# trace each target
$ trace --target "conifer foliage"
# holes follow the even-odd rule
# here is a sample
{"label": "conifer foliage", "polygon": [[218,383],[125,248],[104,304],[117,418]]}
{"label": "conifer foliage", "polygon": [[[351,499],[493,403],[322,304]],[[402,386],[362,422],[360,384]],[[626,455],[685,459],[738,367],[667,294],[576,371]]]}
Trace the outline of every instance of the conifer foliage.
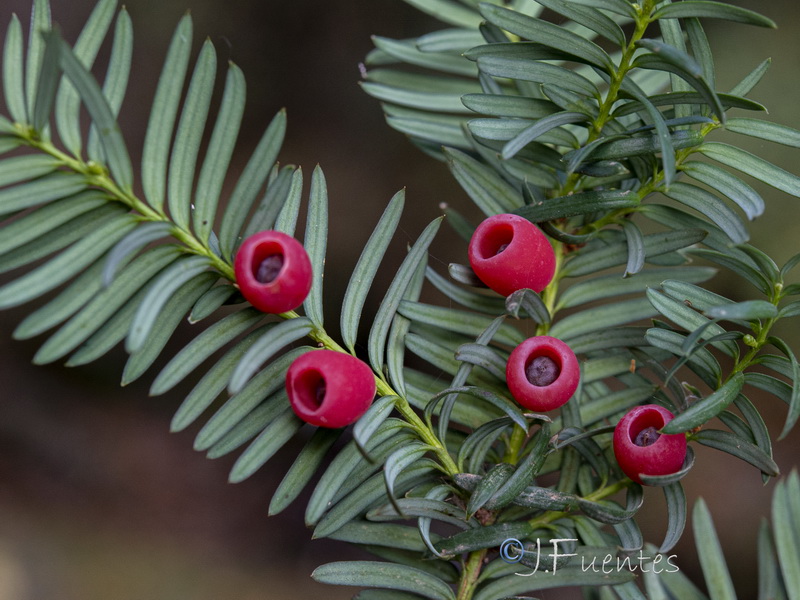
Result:
{"label": "conifer foliage", "polygon": [[[464,261],[441,274],[425,258],[443,219],[431,222],[410,247],[386,291],[375,318],[362,319],[362,308],[405,207],[403,191],[391,198],[351,275],[341,308],[341,341],[328,334],[323,317],[328,211],[325,176],[316,168],[304,199],[302,170],[278,164],[287,116],[277,113],[241,174],[229,170],[244,107],[244,75],[230,64],[219,111],[209,114],[218,58],[210,41],[191,57],[192,21],[188,15],[177,24],[153,101],[140,165],[133,165],[117,118],[132,72],[132,21],[114,0],[100,0],[73,46],[59,35],[46,0],[36,0],[28,36],[16,15],[8,23],[2,57],[2,88],[8,113],[0,118],[0,269],[19,275],[0,289],[0,307],[9,308],[48,296],[13,332],[19,340],[47,334],[34,362],[83,365],[123,343],[129,355],[122,382],[137,380],[153,364],[180,323],[188,319],[195,337],[154,376],[151,394],[166,394],[186,378],[196,382],[171,421],[175,432],[201,420],[194,447],[212,457],[238,453],[229,480],[238,483],[255,472],[303,428],[313,430],[271,499],[270,513],[279,513],[310,488],[304,519],[314,534],[360,545],[377,559],[323,564],[312,575],[320,582],[360,586],[360,599],[500,600],[559,586],[585,586],[587,597],[704,599],[705,594],[678,569],[630,569],[635,556],[669,565],[690,511],[680,479],[703,466],[691,448],[700,443],[749,463],[774,490],[770,521],[763,522],[758,550],[761,597],[800,598],[800,479],[794,470],[784,477],[772,456],[772,440],[751,393],[767,392],[786,404],[784,439],[800,418],[800,368],[794,350],[774,333],[777,321],[800,316],[800,285],[786,282],[800,255],[780,266],[750,242],[746,223],[764,212],[765,201],[743,175],[800,198],[800,178],[714,135],[726,131],[798,148],[800,132],[762,119],[766,107],[747,96],[769,69],[766,60],[727,92],[716,87],[713,55],[702,25],[709,19],[728,21],[730,27],[775,27],[770,19],[731,4],[701,0],[405,0],[443,22],[443,29],[404,41],[378,37],[366,61],[365,92],[380,101],[388,125],[448,167],[466,194],[447,203],[445,220],[463,239]],[[479,278],[469,265],[466,250],[476,228],[457,208],[468,197],[488,220],[502,214],[536,225],[554,251],[553,274],[537,288],[486,289],[492,258],[518,249],[511,238],[492,247]],[[233,264],[241,242],[267,230],[298,239],[312,269],[296,307],[272,316],[251,305],[240,292]],[[299,357],[325,375],[302,375],[307,411],[341,394],[332,355],[347,355],[374,379],[352,427],[315,427],[296,416],[287,394],[286,373]],[[662,426],[645,426],[623,445],[641,460],[662,436],[682,436],[689,443],[681,467],[624,475],[613,452],[614,428],[629,410],[653,404],[675,415]],[[526,341],[523,329],[547,340],[546,349],[514,372],[535,394],[565,380],[568,400],[539,414],[515,402],[505,375],[510,354]],[[700,498],[691,519],[708,593],[713,599],[734,597],[709,510]],[[664,540],[645,540],[636,523],[645,485],[662,488],[669,525]],[[247,266],[248,290],[282,279],[288,261],[275,249]],[[703,287],[721,269],[738,278],[749,299],[733,301]],[[448,308],[419,302],[426,284],[450,299]],[[91,66],[103,43],[111,46],[109,69],[100,75]],[[584,567],[608,556],[628,567],[601,570]],[[302,239],[296,230],[304,202],[307,215]],[[331,401],[323,413],[342,416]]]}

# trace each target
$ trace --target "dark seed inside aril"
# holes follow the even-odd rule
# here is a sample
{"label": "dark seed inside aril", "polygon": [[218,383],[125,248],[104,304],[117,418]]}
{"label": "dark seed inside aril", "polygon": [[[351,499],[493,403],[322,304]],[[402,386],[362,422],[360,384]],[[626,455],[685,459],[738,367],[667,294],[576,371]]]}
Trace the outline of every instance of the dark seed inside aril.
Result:
{"label": "dark seed inside aril", "polygon": [[321,406],[325,396],[326,392],[326,384],[324,380],[321,380],[317,385],[315,391],[315,400],[318,406]]}
{"label": "dark seed inside aril", "polygon": [[528,380],[531,384],[541,387],[550,385],[557,379],[560,373],[560,367],[552,358],[545,356],[540,356],[535,358],[526,366],[525,373]]}
{"label": "dark seed inside aril", "polygon": [[256,280],[261,283],[270,283],[277,277],[283,265],[284,261],[283,255],[279,254],[274,254],[265,258],[261,263],[256,273]]}
{"label": "dark seed inside aril", "polygon": [[496,255],[500,254],[501,253],[506,249],[507,249],[509,245],[508,243],[504,243],[498,248],[495,254]]}
{"label": "dark seed inside aril", "polygon": [[651,426],[646,428],[639,432],[634,441],[637,446],[644,447],[649,446],[655,443],[659,439],[660,435],[655,427]]}

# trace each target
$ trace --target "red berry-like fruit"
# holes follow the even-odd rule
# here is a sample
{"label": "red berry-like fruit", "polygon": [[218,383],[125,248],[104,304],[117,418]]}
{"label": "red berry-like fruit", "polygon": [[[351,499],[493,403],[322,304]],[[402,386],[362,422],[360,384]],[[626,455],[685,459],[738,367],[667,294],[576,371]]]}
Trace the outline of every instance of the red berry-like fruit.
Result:
{"label": "red berry-like fruit", "polygon": [[376,391],[376,382],[371,369],[367,364],[351,355],[331,350],[322,349],[309,352],[295,359],[286,372],[286,387],[291,407],[299,418],[313,425],[330,428],[340,428],[355,422],[365,413],[373,401]]}
{"label": "red berry-like fruit", "polygon": [[687,442],[684,434],[661,434],[657,431],[664,427],[675,416],[668,410],[658,405],[650,404],[633,408],[619,421],[614,431],[613,444],[614,454],[621,469],[629,478],[638,483],[643,483],[640,476],[668,475],[680,470],[684,462],[687,451]]}
{"label": "red berry-like fruit", "polygon": [[292,310],[301,305],[310,291],[312,280],[312,266],[307,253],[302,245],[294,238],[281,232],[270,230],[259,232],[249,237],[241,244],[234,261],[234,270],[236,281],[243,295],[255,308],[268,313],[280,313]]}
{"label": "red berry-like fruit", "polygon": [[490,288],[502,295],[507,296],[520,289],[529,288],[537,292],[544,290],[554,276],[556,261],[554,251],[547,238],[536,225],[521,216],[510,214],[500,214],[485,219],[476,229],[470,241],[468,252],[470,265],[479,279]]}
{"label": "red berry-like fruit", "polygon": [[568,345],[559,339],[549,336],[536,336],[526,340],[513,350],[507,362],[506,369],[507,384],[510,392],[518,403],[529,410],[544,412],[556,409],[566,403],[576,391],[580,377],[580,369],[576,356]]}

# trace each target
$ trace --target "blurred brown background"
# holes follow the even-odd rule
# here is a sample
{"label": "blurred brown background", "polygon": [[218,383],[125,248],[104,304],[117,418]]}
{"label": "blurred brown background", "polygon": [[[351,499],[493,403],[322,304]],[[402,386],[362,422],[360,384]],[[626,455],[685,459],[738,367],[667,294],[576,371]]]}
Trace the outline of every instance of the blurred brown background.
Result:
{"label": "blurred brown background", "polygon": [[[10,340],[15,325],[31,310],[30,306],[0,315],[0,600],[106,600],[350,598],[352,590],[319,586],[308,578],[314,567],[327,561],[362,555],[336,542],[312,541],[302,522],[302,503],[279,516],[267,518],[268,501],[297,445],[292,445],[246,482],[234,486],[226,483],[232,459],[209,460],[191,449],[197,426],[177,435],[168,433],[169,421],[188,385],[160,398],[146,397],[156,366],[141,381],[120,389],[118,383],[125,357],[121,349],[87,368],[35,367],[29,363],[42,338],[23,343]],[[370,35],[407,38],[441,27],[400,0],[257,2],[206,0],[132,0],[126,4],[134,23],[135,49],[133,76],[120,121],[136,162],[156,80],[173,27],[187,8],[193,15],[196,47],[207,35],[216,46],[221,70],[229,58],[242,68],[248,81],[248,101],[235,170],[239,171],[269,120],[282,107],[288,107],[289,127],[281,161],[303,165],[307,181],[316,163],[323,165],[333,206],[326,283],[330,324],[334,330],[344,282],[385,203],[398,188],[407,187],[408,206],[396,245],[399,250],[439,213],[436,205],[444,200],[466,209],[468,201],[442,165],[427,158],[385,125],[378,103],[360,91],[358,64],[371,48]],[[717,58],[719,89],[728,89],[765,57],[773,56],[773,67],[753,96],[768,105],[771,119],[799,128],[800,12],[789,1],[739,2],[778,21],[779,31],[707,23]],[[760,517],[767,515],[772,486],[763,487],[755,471],[718,452],[700,450],[697,467],[684,482],[690,495],[703,495],[710,504],[742,597],[752,596],[756,569],[754,539]],[[753,224],[753,241],[781,262],[799,249],[798,201],[759,184],[768,202],[767,215]],[[53,13],[66,38],[73,41],[94,4],[91,0],[53,0]],[[797,151],[766,143],[750,142],[750,147],[786,169],[797,172]],[[664,534],[661,493],[654,493],[647,509],[647,532],[654,541]],[[0,10],[0,35],[14,12],[28,29],[29,1],[3,0]],[[798,432],[776,447],[776,459],[786,472],[797,463]],[[462,251],[445,233],[435,244],[431,258],[446,265]],[[753,398],[761,408],[769,409],[768,426],[777,435],[786,411],[774,398]],[[682,570],[698,572],[689,535],[675,552]],[[746,299],[748,292],[720,279],[718,290],[732,297]],[[784,327],[797,345],[800,336]],[[557,592],[544,592],[542,598],[560,597]],[[181,342],[164,352],[168,359]]]}

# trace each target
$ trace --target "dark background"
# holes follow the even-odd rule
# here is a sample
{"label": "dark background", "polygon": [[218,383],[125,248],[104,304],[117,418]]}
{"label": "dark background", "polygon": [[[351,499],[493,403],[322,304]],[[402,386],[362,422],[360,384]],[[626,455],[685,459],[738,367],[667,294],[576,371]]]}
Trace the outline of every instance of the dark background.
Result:
{"label": "dark background", "polygon": [[[196,428],[170,435],[169,421],[188,386],[158,398],[146,397],[156,366],[141,381],[120,389],[118,383],[125,357],[121,349],[90,366],[69,370],[59,365],[36,367],[29,362],[43,338],[25,342],[11,341],[11,332],[32,306],[0,313],[0,600],[219,599],[349,598],[353,591],[316,585],[308,576],[314,567],[327,561],[362,556],[339,542],[312,541],[302,522],[302,502],[282,515],[266,518],[269,499],[297,446],[291,445],[252,478],[236,486],[225,483],[233,459],[208,460],[191,449]],[[328,321],[335,325],[344,283],[385,203],[399,188],[407,187],[407,207],[395,248],[400,252],[438,212],[441,200],[466,209],[468,201],[443,165],[426,157],[385,125],[379,105],[360,90],[358,64],[372,47],[369,35],[413,37],[442,26],[399,0],[258,2],[206,0],[132,0],[126,4],[134,22],[135,48],[133,75],[120,120],[136,165],[152,95],[173,27],[188,8],[193,16],[196,47],[207,35],[217,48],[221,78],[227,59],[238,63],[248,80],[248,102],[233,171],[239,172],[270,119],[282,107],[288,107],[289,125],[281,162],[303,165],[307,183],[317,162],[325,170],[332,208],[326,283]],[[707,23],[717,60],[719,89],[729,89],[766,56],[773,56],[773,67],[753,95],[768,106],[773,120],[799,128],[800,18],[793,2],[739,2],[778,21],[778,32],[731,24]],[[688,494],[707,498],[743,598],[752,595],[756,570],[754,541],[760,517],[768,515],[772,484],[763,487],[757,472],[730,457],[701,448],[695,470],[684,480]],[[752,225],[753,241],[781,263],[798,249],[797,200],[756,183],[768,202],[767,214]],[[88,0],[54,1],[52,11],[66,38],[74,41],[94,3]],[[649,490],[644,525],[649,539],[659,540],[664,528],[661,494]],[[797,151],[768,143],[750,142],[749,148],[795,173]],[[780,430],[786,410],[773,398],[755,398],[775,436]],[[12,12],[19,14],[27,33],[30,7],[26,0],[4,0],[0,8],[1,36]],[[786,472],[798,462],[798,433],[776,446],[776,459]],[[432,260],[446,264],[464,251],[445,233],[432,248]],[[698,572],[689,533],[676,552],[682,570]],[[744,300],[749,293],[720,277],[717,291]],[[180,345],[180,340],[164,353],[168,359]],[[797,345],[799,336],[783,327]],[[376,309],[377,293],[367,308]],[[553,590],[539,597],[556,598]]]}

